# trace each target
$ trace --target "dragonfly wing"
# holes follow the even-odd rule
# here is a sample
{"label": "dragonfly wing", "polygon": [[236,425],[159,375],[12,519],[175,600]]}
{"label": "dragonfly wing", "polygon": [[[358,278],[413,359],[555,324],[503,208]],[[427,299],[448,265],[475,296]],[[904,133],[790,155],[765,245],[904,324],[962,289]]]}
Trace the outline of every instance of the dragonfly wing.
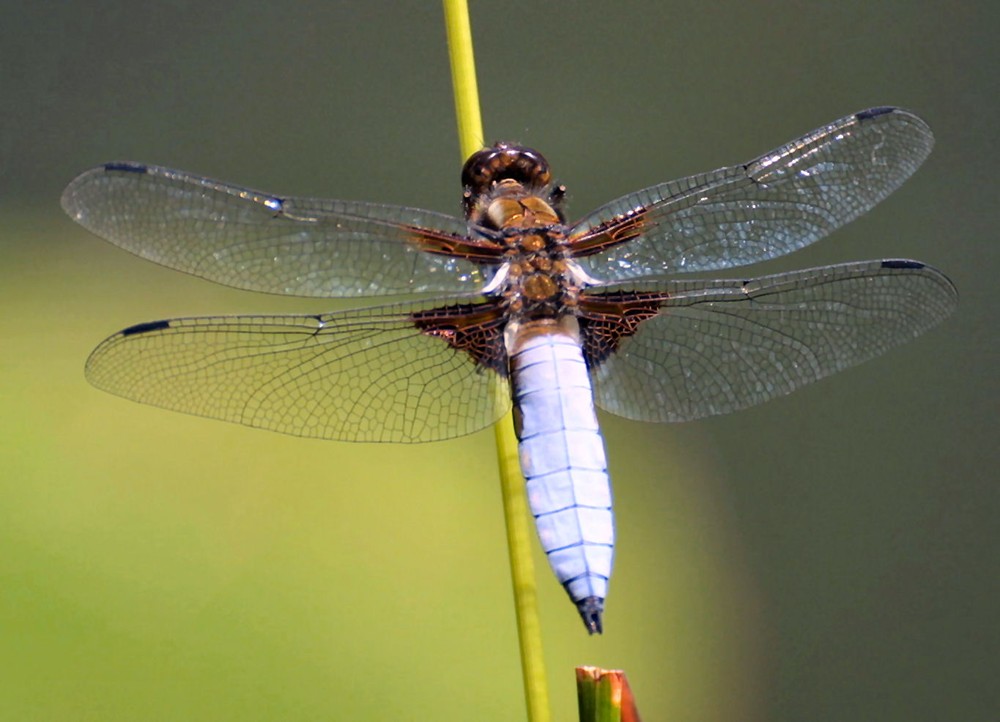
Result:
{"label": "dragonfly wing", "polygon": [[[887,260],[843,264],[774,275],[749,280],[679,281],[656,285],[663,290],[588,296],[581,305],[584,336],[597,404],[606,410],[631,419],[656,422],[683,421],[726,413],[756,405],[876,356],[919,335],[948,316],[957,306],[957,294],[951,282],[939,272],[916,261]],[[616,327],[627,331],[615,336]]]}
{"label": "dragonfly wing", "polygon": [[[449,438],[473,432],[497,420],[511,405],[506,377],[492,370],[504,363],[501,320],[490,305],[441,307],[425,302],[311,316],[242,316],[185,318],[135,325],[108,338],[92,352],[86,367],[87,378],[99,388],[143,403],[295,435],[353,441],[422,442]],[[469,310],[480,309],[478,321],[468,322]]]}
{"label": "dragonfly wing", "polygon": [[121,162],[93,168],[73,180],[63,193],[62,204],[67,213],[88,230],[141,257],[219,283],[248,290],[301,296],[348,297],[426,292],[474,293],[488,281],[498,252],[492,241],[469,239],[467,222],[454,217],[416,209],[362,202],[280,197],[161,167]]}
{"label": "dragonfly wing", "polygon": [[613,282],[685,272],[708,271],[755,263],[786,254],[812,243],[872,208],[905,181],[924,161],[934,144],[930,128],[917,116],[898,108],[875,108],[850,115],[745,164],[738,165],[654,186],[619,198],[579,221],[570,232],[570,241],[584,268],[591,276]]}

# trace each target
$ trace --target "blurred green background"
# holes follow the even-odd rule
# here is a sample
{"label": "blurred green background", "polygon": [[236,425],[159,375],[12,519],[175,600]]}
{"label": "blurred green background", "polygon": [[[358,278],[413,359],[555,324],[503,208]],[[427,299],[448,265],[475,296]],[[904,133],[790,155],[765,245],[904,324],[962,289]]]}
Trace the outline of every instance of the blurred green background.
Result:
{"label": "blurred green background", "polygon": [[[458,154],[440,4],[219,2],[0,3],[0,87],[4,110],[0,124],[0,720],[512,720],[524,713],[491,433],[425,446],[354,445],[301,440],[144,407],[95,391],[83,380],[83,360],[101,338],[131,323],[179,315],[330,309],[344,305],[256,295],[219,287],[142,261],[87,234],[61,214],[58,194],[76,173],[107,159],[131,159],[169,165],[280,193],[374,200],[459,212]],[[878,257],[914,257],[948,272],[963,296],[957,315],[906,348],[754,410],[682,426],[644,425],[602,415],[615,489],[620,542],[603,638],[590,638],[538,554],[541,609],[555,720],[576,719],[572,668],[581,663],[626,669],[646,720],[993,720],[997,715],[998,567],[997,181],[997,4],[940,2],[724,2],[475,3],[472,12],[487,135],[539,147],[570,189],[571,217],[639,187],[750,158],[835,118],[871,105],[898,104],[919,112],[937,132],[937,149],[916,176],[878,209],[816,246],[756,270],[764,272]]]}

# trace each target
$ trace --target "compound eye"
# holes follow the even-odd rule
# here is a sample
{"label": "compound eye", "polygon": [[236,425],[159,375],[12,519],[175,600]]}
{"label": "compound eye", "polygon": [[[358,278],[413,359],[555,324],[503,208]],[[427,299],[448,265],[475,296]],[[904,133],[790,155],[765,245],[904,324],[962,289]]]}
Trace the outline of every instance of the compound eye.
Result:
{"label": "compound eye", "polygon": [[496,145],[479,151],[471,155],[463,166],[462,175],[462,186],[475,194],[490,185],[497,170],[500,150]]}
{"label": "compound eye", "polygon": [[462,173],[462,183],[464,188],[471,190],[474,194],[487,191],[494,185],[504,180],[511,180],[533,186],[544,186],[551,182],[551,176],[548,164],[542,155],[533,149],[517,146],[501,142],[473,154],[464,165]]}
{"label": "compound eye", "polygon": [[548,185],[551,181],[551,176],[547,162],[538,152],[528,148],[519,148],[511,160],[512,172],[515,179],[530,185],[541,186]]}

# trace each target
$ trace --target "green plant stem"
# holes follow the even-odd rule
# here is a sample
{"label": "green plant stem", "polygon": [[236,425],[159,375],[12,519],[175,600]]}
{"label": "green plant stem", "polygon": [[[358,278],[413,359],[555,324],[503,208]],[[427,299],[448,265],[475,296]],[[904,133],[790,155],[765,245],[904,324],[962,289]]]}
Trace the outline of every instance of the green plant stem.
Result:
{"label": "green plant stem", "polygon": [[[550,722],[547,682],[542,648],[533,563],[531,553],[531,538],[524,482],[520,472],[512,414],[508,412],[494,427],[507,535],[527,713],[530,722]],[[476,79],[469,12],[466,0],[443,0],[453,83],[460,147],[463,161],[483,146],[483,134]]]}
{"label": "green plant stem", "polygon": [[634,697],[624,672],[620,670],[609,670],[587,666],[576,667],[579,714],[580,722],[641,722]]}
{"label": "green plant stem", "polygon": [[444,10],[455,103],[459,142],[463,161],[483,147],[484,141],[472,42],[471,28],[467,0],[444,0]]}

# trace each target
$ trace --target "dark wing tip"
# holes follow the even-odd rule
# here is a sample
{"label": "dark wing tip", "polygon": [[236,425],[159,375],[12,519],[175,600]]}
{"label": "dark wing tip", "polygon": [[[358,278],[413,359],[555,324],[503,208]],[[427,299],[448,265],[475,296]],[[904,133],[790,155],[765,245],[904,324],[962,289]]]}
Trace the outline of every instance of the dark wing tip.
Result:
{"label": "dark wing tip", "polygon": [[602,619],[603,605],[604,599],[597,597],[587,597],[577,602],[577,607],[585,626],[590,634],[601,634],[603,630]]}
{"label": "dark wing tip", "polygon": [[854,114],[858,121],[864,121],[879,116],[900,111],[899,108],[892,106],[879,106],[860,111]]}
{"label": "dark wing tip", "polygon": [[888,260],[883,260],[881,264],[883,268],[902,269],[922,269],[926,267],[922,262],[906,259],[886,259]]}
{"label": "dark wing tip", "polygon": [[114,161],[103,164],[103,169],[108,172],[127,172],[143,174],[148,172],[148,166],[140,163],[128,161]]}
{"label": "dark wing tip", "polygon": [[113,161],[95,167],[83,172],[72,180],[63,191],[60,201],[65,212],[74,220],[85,225],[84,220],[88,210],[88,201],[86,197],[90,191],[90,184],[110,173],[129,173],[139,175],[149,173],[149,166],[131,161]]}
{"label": "dark wing tip", "polygon": [[129,327],[119,332],[122,337],[126,337],[166,329],[170,327],[170,322],[166,320],[140,323]]}
{"label": "dark wing tip", "polygon": [[879,106],[855,112],[853,116],[860,126],[870,122],[880,122],[884,120],[888,122],[897,122],[915,126],[915,130],[910,131],[926,138],[927,153],[929,153],[933,143],[933,133],[925,120],[913,112],[906,109],[894,106]]}
{"label": "dark wing tip", "polygon": [[952,281],[945,274],[933,267],[919,261],[908,259],[885,259],[881,261],[881,268],[908,270],[924,273],[918,274],[936,279],[941,284],[944,294],[941,298],[950,297],[949,304],[953,310],[957,306],[958,296],[958,290]]}

